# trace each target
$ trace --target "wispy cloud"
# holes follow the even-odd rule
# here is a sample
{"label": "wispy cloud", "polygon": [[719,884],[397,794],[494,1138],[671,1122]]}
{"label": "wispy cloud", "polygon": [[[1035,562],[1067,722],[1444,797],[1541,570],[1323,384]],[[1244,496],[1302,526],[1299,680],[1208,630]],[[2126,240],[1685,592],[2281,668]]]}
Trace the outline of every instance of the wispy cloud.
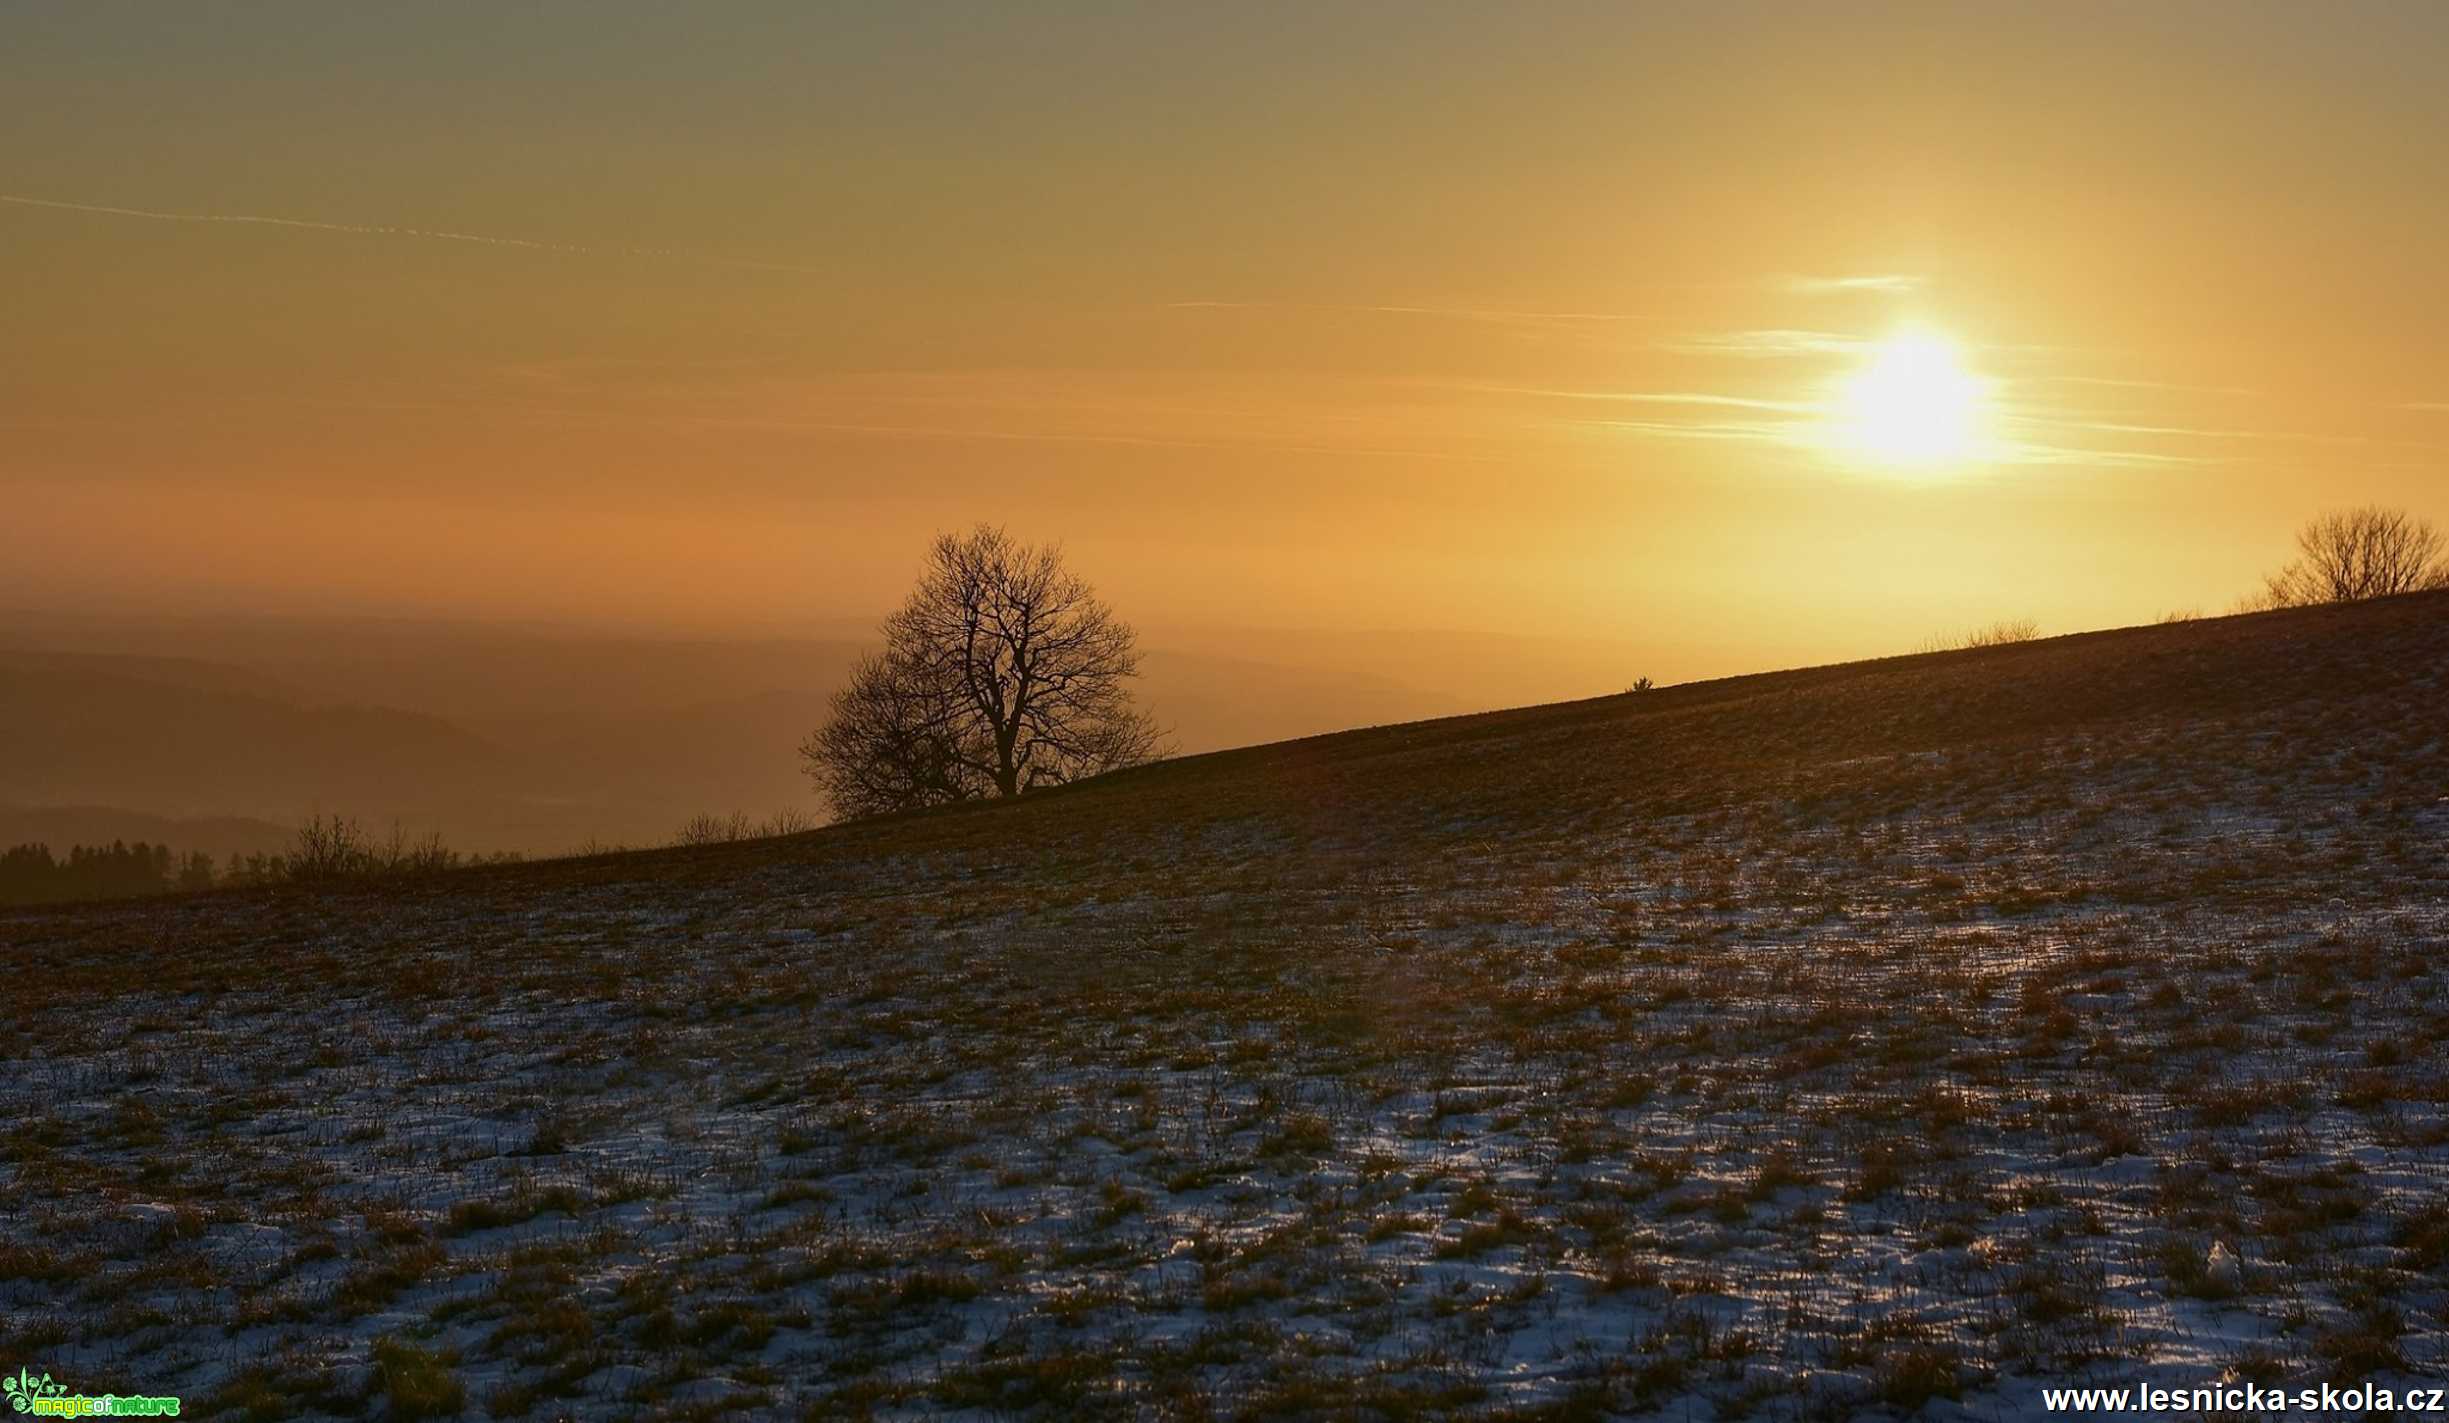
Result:
{"label": "wispy cloud", "polygon": [[1466,464],[1512,464],[1511,458],[1456,449],[1300,440],[1266,436],[1207,438],[1093,431],[1038,431],[958,425],[936,426],[794,419],[786,417],[675,415],[671,422],[709,428],[820,433],[935,442],[1037,444],[1267,452],[1318,456],[1385,458],[1419,462]]}
{"label": "wispy cloud", "polygon": [[1413,462],[1473,464],[1512,464],[1512,458],[1457,449],[1302,440],[1268,436],[1206,438],[1120,431],[1030,430],[967,424],[920,424],[795,417],[783,414],[727,413],[616,405],[590,406],[520,402],[321,399],[284,396],[267,399],[266,404],[348,410],[450,412],[471,418],[549,424],[731,430],[780,434],[838,435],[891,441],[1121,447],[1159,449],[1248,451],[1341,457],[1389,458]]}
{"label": "wispy cloud", "polygon": [[1925,284],[1925,278],[1912,274],[1866,274],[1831,277],[1804,275],[1788,275],[1777,284],[1785,291],[1803,295],[1818,295],[1859,293],[1902,294],[1917,290]]}
{"label": "wispy cloud", "polygon": [[2078,414],[2030,411],[2017,415],[2018,423],[2037,430],[2200,441],[2311,445],[2370,449],[2397,448],[2434,451],[2445,447],[2436,442],[2409,440],[2359,432],[2268,429],[2239,426],[2183,425],[2092,418]]}
{"label": "wispy cloud", "polygon": [[1420,401],[1401,384],[1196,372],[1119,373],[1100,370],[985,369],[857,372],[799,369],[765,360],[653,361],[581,359],[492,367],[445,402],[413,390],[398,399],[376,386],[315,404],[370,410],[451,410],[469,419],[546,425],[691,431],[718,430],[785,437],[990,446],[1100,447],[1382,459],[1433,464],[1513,464],[1521,413]]}
{"label": "wispy cloud", "polygon": [[1824,408],[1821,403],[1692,391],[1646,391],[1586,390],[1482,385],[1468,388],[1480,392],[1576,401],[1675,406],[1736,408],[1799,414],[1820,413]]}
{"label": "wispy cloud", "polygon": [[[1748,443],[1850,462],[1843,412],[1834,400],[1785,400],[1698,391],[1585,391],[1526,388],[1484,387],[1489,390],[1578,401],[1620,402],[1659,409],[1657,418],[1574,419],[1568,425],[1627,437]],[[2138,441],[2105,439],[2110,436],[2158,438],[2262,438],[2258,431],[2206,430],[2051,418],[2004,409],[1994,412],[1997,432],[1964,460],[1966,467],[2076,467],[2140,469],[2190,467],[2234,462],[2231,455],[2135,447]],[[1757,418],[1734,418],[1729,412],[1757,412]],[[1693,412],[1690,418],[1677,418],[1677,408]]]}
{"label": "wispy cloud", "polygon": [[2020,440],[2003,447],[1995,457],[1996,463],[2043,466],[2077,466],[2089,468],[2149,468],[2192,467],[2233,463],[2228,457],[2209,455],[2191,455],[2123,449],[2055,445]]}
{"label": "wispy cloud", "polygon": [[2209,440],[2296,441],[2323,443],[2367,443],[2365,437],[2237,428],[2221,428],[2148,424],[2126,422],[2073,420],[2057,422],[2061,427],[2115,434],[2133,434]]}
{"label": "wispy cloud", "polygon": [[[1775,421],[1709,421],[1695,422],[1612,420],[1578,422],[1586,427],[1632,436],[1682,440],[1745,442],[1810,453],[1823,458],[1840,458],[1838,441],[1827,422],[1798,419]],[[2136,469],[2190,467],[2230,463],[2225,457],[2057,444],[2030,440],[1999,440],[1966,459],[1966,467],[2045,466]]]}
{"label": "wispy cloud", "polygon": [[1629,323],[1659,320],[1646,314],[1588,311],[1552,311],[1428,305],[1255,302],[1215,300],[1191,300],[1167,303],[1167,310],[1289,311],[1293,312],[1373,314],[1502,323]]}
{"label": "wispy cloud", "polygon": [[2124,379],[2065,374],[2033,376],[2027,379],[2056,384],[2078,385],[2119,389],[2245,396],[2251,396],[2260,393],[2247,388],[2205,385],[2142,379]]}
{"label": "wispy cloud", "polygon": [[709,255],[659,247],[579,244],[527,238],[405,226],[344,223],[284,216],[181,212],[76,202],[0,193],[0,203],[21,207],[183,224],[257,226],[350,235],[416,239],[575,255],[607,255],[651,258],[772,272],[823,275],[827,269]]}
{"label": "wispy cloud", "polygon": [[2239,463],[2247,456],[2208,449],[2185,450],[2184,445],[2228,444],[2315,438],[2241,428],[2186,426],[2091,418],[2078,414],[2012,407],[1999,412],[2002,457],[2006,462],[2037,465],[2096,465],[2108,467],[2188,467]]}
{"label": "wispy cloud", "polygon": [[1792,448],[1809,447],[1815,443],[1811,429],[1805,422],[1689,422],[1620,420],[1594,420],[1577,422],[1587,428],[1644,436],[1678,439],[1751,442]]}
{"label": "wispy cloud", "polygon": [[2399,408],[2411,411],[2434,413],[2449,413],[2449,401],[2421,401],[2404,403]]}
{"label": "wispy cloud", "polygon": [[1790,358],[1856,354],[1876,344],[1869,339],[1836,333],[1786,328],[1763,329],[1694,334],[1658,342],[1658,348],[1676,353],[1757,358]]}

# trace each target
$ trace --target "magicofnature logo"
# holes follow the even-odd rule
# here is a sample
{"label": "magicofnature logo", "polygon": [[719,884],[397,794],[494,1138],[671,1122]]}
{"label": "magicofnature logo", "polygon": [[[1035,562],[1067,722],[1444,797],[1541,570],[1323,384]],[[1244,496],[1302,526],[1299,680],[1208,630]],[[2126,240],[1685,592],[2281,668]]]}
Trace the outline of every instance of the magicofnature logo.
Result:
{"label": "magicofnature logo", "polygon": [[22,1414],[32,1411],[35,1401],[39,1399],[64,1396],[66,1387],[55,1382],[47,1372],[37,1377],[22,1366],[16,1375],[0,1381],[10,1405],[15,1412]]}
{"label": "magicofnature logo", "polygon": [[94,1396],[70,1394],[46,1372],[39,1375],[22,1366],[14,1376],[0,1378],[0,1388],[14,1413],[46,1417],[179,1416],[182,1402],[177,1396]]}

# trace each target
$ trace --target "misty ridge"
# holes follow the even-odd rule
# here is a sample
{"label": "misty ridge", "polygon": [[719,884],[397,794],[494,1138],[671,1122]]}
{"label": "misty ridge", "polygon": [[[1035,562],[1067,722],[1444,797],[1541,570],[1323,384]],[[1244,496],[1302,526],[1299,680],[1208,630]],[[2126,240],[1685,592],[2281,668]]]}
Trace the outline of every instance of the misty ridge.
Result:
{"label": "misty ridge", "polygon": [[[17,612],[0,651],[0,846],[163,843],[220,860],[286,853],[299,827],[318,816],[354,819],[369,838],[436,835],[465,854],[551,854],[704,836],[708,825],[823,817],[796,752],[871,641],[869,624],[844,622],[837,636],[722,640],[642,637],[589,630],[373,619],[100,617]],[[1494,706],[1499,679],[1554,697],[1606,690],[1625,654],[1604,644],[1418,633],[1365,636],[1194,634],[1147,652],[1137,686],[1187,753]]]}

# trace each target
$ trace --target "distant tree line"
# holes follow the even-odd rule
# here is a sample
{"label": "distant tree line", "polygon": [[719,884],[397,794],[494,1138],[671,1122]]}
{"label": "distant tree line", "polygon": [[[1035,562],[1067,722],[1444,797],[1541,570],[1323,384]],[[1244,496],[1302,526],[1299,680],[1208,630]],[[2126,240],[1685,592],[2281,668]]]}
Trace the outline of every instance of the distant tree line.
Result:
{"label": "distant tree line", "polygon": [[107,846],[73,845],[64,856],[55,856],[45,843],[22,844],[0,853],[0,904],[22,905],[70,900],[126,898],[210,885],[214,880],[211,856],[193,852],[181,859],[165,844],[114,842]]}
{"label": "distant tree line", "polygon": [[220,886],[306,884],[432,872],[466,864],[516,861],[517,854],[470,855],[448,848],[436,833],[415,839],[396,827],[384,838],[370,835],[352,818],[318,815],[299,828],[287,851],[233,855],[226,866],[217,867],[213,856],[196,850],[179,856],[164,844],[114,842],[111,846],[72,846],[63,858],[44,844],[24,844],[0,853],[0,904],[18,905],[126,898]]}

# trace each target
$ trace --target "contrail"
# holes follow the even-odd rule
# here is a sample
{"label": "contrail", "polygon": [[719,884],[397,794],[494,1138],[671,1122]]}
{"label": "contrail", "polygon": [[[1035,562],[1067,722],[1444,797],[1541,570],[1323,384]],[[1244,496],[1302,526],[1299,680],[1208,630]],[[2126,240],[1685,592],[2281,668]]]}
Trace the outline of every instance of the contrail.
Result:
{"label": "contrail", "polygon": [[400,237],[583,255],[612,255],[657,258],[757,270],[822,275],[826,269],[704,255],[663,248],[623,246],[606,247],[401,226],[352,224],[276,216],[177,212],[75,202],[0,193],[0,204],[179,223],[265,226],[356,235]]}

